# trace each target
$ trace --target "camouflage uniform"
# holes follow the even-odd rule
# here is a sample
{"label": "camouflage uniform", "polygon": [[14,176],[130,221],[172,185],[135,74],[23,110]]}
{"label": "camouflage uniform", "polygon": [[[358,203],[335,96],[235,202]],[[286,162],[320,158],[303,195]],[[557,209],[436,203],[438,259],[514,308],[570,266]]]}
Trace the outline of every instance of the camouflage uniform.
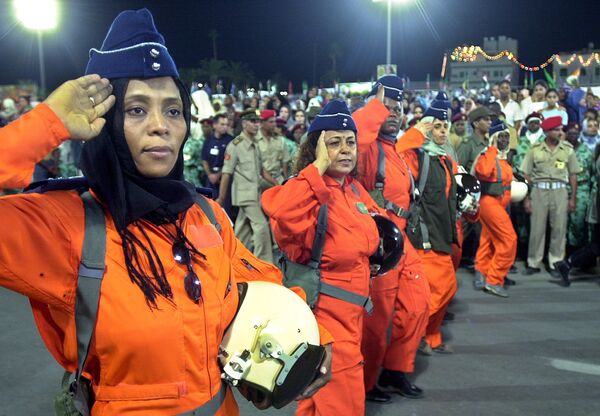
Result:
{"label": "camouflage uniform", "polygon": [[184,162],[184,174],[185,180],[197,186],[203,186],[205,172],[204,172],[201,161],[201,152],[204,141],[204,138],[196,139],[189,137],[184,146],[183,152]]}
{"label": "camouflage uniform", "polygon": [[[593,154],[589,148],[583,144],[579,144],[575,150],[575,155],[582,170],[577,176],[576,207],[574,212],[569,213],[569,219],[567,235],[567,242],[570,246],[577,247],[581,247],[589,242],[589,229],[586,222],[586,216],[590,202],[592,188],[595,181],[595,164],[593,158]],[[570,185],[567,191],[571,192]]]}
{"label": "camouflage uniform", "polygon": [[[516,148],[516,153],[513,159],[513,169],[521,174],[522,172],[520,168],[525,156],[529,150],[533,145],[530,140],[525,134],[518,139],[518,142]],[[536,142],[543,141],[544,137],[543,133]]]}
{"label": "camouflage uniform", "polygon": [[285,145],[286,143],[288,153],[290,158],[288,166],[288,175],[291,175],[294,170],[295,165],[298,151],[299,147],[297,143],[293,140],[291,140],[287,138],[285,138]]}

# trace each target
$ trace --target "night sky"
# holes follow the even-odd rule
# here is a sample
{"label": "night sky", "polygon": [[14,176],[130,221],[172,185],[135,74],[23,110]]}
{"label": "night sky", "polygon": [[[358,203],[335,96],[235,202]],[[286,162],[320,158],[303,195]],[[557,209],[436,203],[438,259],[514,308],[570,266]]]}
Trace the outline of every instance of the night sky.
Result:
{"label": "night sky", "polygon": [[[121,10],[147,7],[153,12],[158,29],[165,36],[167,45],[179,67],[194,67],[203,59],[212,57],[212,43],[207,33],[212,29],[219,31],[218,52],[220,59],[247,62],[258,78],[265,80],[278,72],[283,79],[292,80],[297,90],[303,80],[313,82],[313,53],[316,46],[315,75],[316,81],[332,67],[328,53],[333,42],[340,46],[342,54],[338,61],[338,70],[342,82],[367,81],[374,76],[375,66],[385,62],[386,5],[368,0],[176,0],[159,1],[64,0],[61,4],[61,22],[57,30],[44,36],[48,87],[53,88],[63,81],[84,74],[89,48],[100,46],[112,20]],[[428,72],[433,80],[438,78],[444,51],[464,43],[483,44],[483,36],[507,35],[519,40],[518,58],[524,63],[533,66],[541,63],[554,52],[580,50],[592,41],[600,48],[600,31],[596,20],[600,14],[600,1],[496,0],[420,0],[427,19],[416,5],[396,6],[393,15],[393,38],[392,61],[398,65],[399,73],[415,80],[424,80]],[[16,23],[10,0],[0,0],[0,84],[9,84],[21,79],[39,79],[36,36]]]}

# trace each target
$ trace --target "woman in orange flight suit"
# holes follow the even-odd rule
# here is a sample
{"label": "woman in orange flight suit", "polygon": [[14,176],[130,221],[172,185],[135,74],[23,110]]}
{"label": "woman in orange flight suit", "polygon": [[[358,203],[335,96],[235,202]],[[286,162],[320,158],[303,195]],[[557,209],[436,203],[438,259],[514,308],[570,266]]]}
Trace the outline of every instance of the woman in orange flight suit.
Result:
{"label": "woman in orange flight suit", "polygon": [[425,227],[421,227],[420,223],[409,220],[406,233],[421,257],[425,274],[430,286],[431,293],[429,311],[429,322],[426,329],[425,342],[420,349],[424,354],[439,353],[451,353],[452,349],[442,341],[441,327],[447,308],[457,289],[456,275],[452,260],[452,245],[458,243],[456,223],[456,184],[454,176],[458,171],[457,163],[447,155],[444,147],[448,133],[448,114],[449,102],[446,97],[438,97],[433,101],[422,120],[433,122],[433,127],[422,146],[421,155],[413,149],[403,153],[415,177],[417,186],[422,176],[425,158],[429,158],[429,167],[424,188],[421,197],[421,221]]}
{"label": "woman in orange flight suit", "polygon": [[[106,224],[106,256],[96,323],[83,376],[91,382],[91,415],[180,415],[201,409],[208,403],[213,403],[215,415],[237,415],[239,411],[230,389],[222,385],[217,357],[223,333],[235,315],[238,304],[237,282],[252,280],[281,281],[276,268],[255,258],[236,239],[228,218],[215,202],[209,202],[222,229],[219,233],[195,202],[196,188],[183,181],[183,144],[189,132],[190,100],[149,11],[124,11],[114,21],[101,50],[92,50],[86,73],[97,73],[111,80],[116,103],[106,117],[107,122],[100,134],[84,146],[81,163],[93,196],[103,207]],[[0,229],[4,230],[0,252],[0,285],[29,297],[38,329],[48,349],[60,365],[71,372],[77,368],[77,344],[75,328],[75,299],[84,233],[84,207],[77,191],[55,191],[42,194],[22,194],[0,198]],[[68,138],[59,118],[47,113],[34,123],[44,123],[36,131],[52,131],[47,143],[39,142],[37,148],[23,149],[19,155],[31,165],[18,161],[3,167],[7,172],[1,179],[16,177],[30,171],[41,150]],[[105,84],[103,93],[90,93],[87,106],[108,97]]]}
{"label": "woman in orange flight suit", "polygon": [[[298,175],[284,184],[265,191],[262,198],[263,208],[270,219],[275,239],[282,250],[294,262],[305,264],[309,261],[316,228],[318,211],[322,204],[328,204],[328,224],[321,265],[321,281],[368,299],[370,278],[369,257],[379,245],[378,229],[368,212],[381,212],[367,192],[353,177],[356,166],[357,154],[356,127],[344,102],[332,100],[311,125],[308,132],[308,140],[301,146],[297,165]],[[333,349],[332,378],[330,383],[309,399],[300,401],[296,415],[363,415],[365,410],[361,342],[363,326],[363,306],[321,293],[314,310],[316,318],[335,338]]]}
{"label": "woman in orange flight suit", "polygon": [[510,202],[510,187],[513,175],[511,166],[506,159],[510,137],[508,127],[500,120],[495,120],[490,129],[490,140],[491,144],[484,153],[479,156],[474,167],[476,176],[481,183],[480,218],[482,229],[479,246],[476,256],[475,268],[477,272],[482,274],[485,281],[484,292],[503,297],[508,297],[508,293],[504,287],[504,281],[514,261],[517,247],[517,237],[506,208]]}

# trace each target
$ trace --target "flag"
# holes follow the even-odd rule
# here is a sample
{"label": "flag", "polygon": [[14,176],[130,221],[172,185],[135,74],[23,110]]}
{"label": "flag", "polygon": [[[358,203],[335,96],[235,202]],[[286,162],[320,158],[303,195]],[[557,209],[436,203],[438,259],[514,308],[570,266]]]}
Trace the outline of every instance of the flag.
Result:
{"label": "flag", "polygon": [[468,78],[466,79],[465,80],[462,85],[462,89],[465,91],[467,91],[469,87],[469,80]]}
{"label": "flag", "polygon": [[549,87],[552,88],[556,88],[556,83],[552,75],[544,68],[543,71],[544,71],[544,75],[548,84]]}

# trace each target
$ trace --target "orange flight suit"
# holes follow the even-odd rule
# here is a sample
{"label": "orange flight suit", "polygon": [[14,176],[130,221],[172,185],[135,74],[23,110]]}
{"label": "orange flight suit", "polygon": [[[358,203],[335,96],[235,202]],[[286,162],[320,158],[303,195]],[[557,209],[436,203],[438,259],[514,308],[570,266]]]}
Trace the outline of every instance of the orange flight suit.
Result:
{"label": "orange flight suit", "polygon": [[[424,334],[428,319],[429,286],[423,272],[420,258],[404,234],[405,254],[396,268],[387,273],[372,280],[371,294],[374,305],[373,314],[365,316],[364,335],[362,349],[365,360],[365,388],[368,392],[374,387],[381,367],[392,370],[410,373],[414,371],[414,360],[419,343]],[[420,147],[425,137],[416,129],[409,129],[399,140],[396,148],[391,142],[378,138],[380,128],[389,115],[389,111],[379,100],[371,100],[367,105],[353,114],[358,131],[359,159],[359,179],[368,191],[374,190],[378,166],[378,140],[381,144],[386,158],[385,171],[386,182],[383,191],[385,198],[408,212],[411,194],[411,183],[407,163],[403,160],[400,152],[409,148]],[[388,215],[404,233],[407,220],[388,210]],[[388,328],[392,325],[390,340],[388,344]]]}
{"label": "orange flight suit", "polygon": [[0,190],[4,188],[23,188],[30,183],[35,165],[62,142],[69,138],[69,133],[58,117],[47,105],[42,103],[38,105],[32,110],[26,113],[19,118],[0,129],[0,145],[3,149],[0,153]]}
{"label": "orange flight suit", "polygon": [[[425,275],[429,283],[431,295],[429,306],[429,321],[427,326],[425,339],[432,348],[438,348],[442,343],[441,327],[447,308],[457,289],[456,274],[451,255],[433,250],[428,250],[416,249],[421,257],[423,264]],[[446,175],[446,179],[445,196],[448,197],[451,189],[453,175],[459,171],[456,162],[448,156],[440,156]],[[417,155],[414,151],[410,150],[404,153],[405,158],[413,173],[417,178],[419,173],[419,163]],[[453,171],[449,171],[444,160],[446,158],[451,161]],[[425,157],[429,157],[426,153]]]}
{"label": "orange flight suit", "polygon": [[[502,186],[507,187],[502,196],[482,195],[480,202],[480,218],[482,229],[479,246],[476,256],[475,268],[486,277],[486,284],[504,286],[504,281],[515,259],[517,247],[517,239],[515,231],[506,208],[510,203],[510,186],[512,179],[512,168],[505,158],[497,161],[500,165]],[[497,147],[491,146],[478,159],[475,169],[479,181],[494,182],[498,180],[496,164],[498,153]]]}
{"label": "orange flight suit", "polygon": [[[280,248],[295,262],[306,264],[310,258],[316,229],[318,208],[324,203],[328,203],[328,224],[321,264],[321,278],[324,282],[363,296],[368,296],[370,276],[369,257],[379,245],[379,235],[376,225],[364,208],[371,212],[381,212],[361,184],[347,175],[343,186],[327,175],[321,176],[315,166],[311,164],[284,185],[273,187],[263,193],[262,206],[270,221],[274,236]],[[311,398],[299,402],[296,415],[363,415],[365,410],[363,379],[363,359],[360,350],[363,326],[363,307],[321,293],[314,311],[317,320],[336,338],[333,347],[332,380]],[[361,195],[356,195],[352,189],[352,183]]]}
{"label": "orange flight suit", "polygon": [[[194,205],[188,209],[181,225],[187,237],[206,258],[193,257],[193,266],[202,283],[202,299],[197,305],[188,297],[183,286],[186,267],[175,262],[172,253],[172,241],[166,235],[164,227],[142,222],[146,235],[152,242],[163,263],[173,294],[172,303],[161,297],[157,299],[158,309],[150,309],[141,290],[128,276],[120,237],[110,216],[106,211],[106,270],[102,283],[96,327],[84,374],[90,380],[95,398],[91,416],[119,415],[144,416],[175,415],[195,409],[216,395],[221,385],[221,371],[216,358],[223,334],[236,312],[238,304],[237,283],[250,280],[265,280],[281,283],[281,275],[275,267],[256,258],[236,239],[229,219],[217,203],[210,201],[222,230],[218,232],[198,206]],[[19,194],[0,198],[0,229],[5,230],[0,247],[0,285],[29,297],[38,329],[47,347],[59,364],[71,372],[77,368],[77,348],[74,316],[77,280],[84,234],[84,211],[81,199],[76,191],[57,191],[43,194]],[[38,133],[60,131],[60,121],[28,118],[27,127]],[[3,165],[3,179],[11,180],[29,168],[15,157],[15,166]],[[229,388],[226,398],[217,415],[238,415],[239,411]],[[37,144],[44,148],[43,152],[33,148],[19,148],[23,158],[33,164],[36,155],[45,153],[46,145],[40,140]],[[129,228],[142,242],[146,237],[135,227]],[[323,343],[332,342],[330,335],[322,331]],[[60,134],[50,139],[59,141]]]}

